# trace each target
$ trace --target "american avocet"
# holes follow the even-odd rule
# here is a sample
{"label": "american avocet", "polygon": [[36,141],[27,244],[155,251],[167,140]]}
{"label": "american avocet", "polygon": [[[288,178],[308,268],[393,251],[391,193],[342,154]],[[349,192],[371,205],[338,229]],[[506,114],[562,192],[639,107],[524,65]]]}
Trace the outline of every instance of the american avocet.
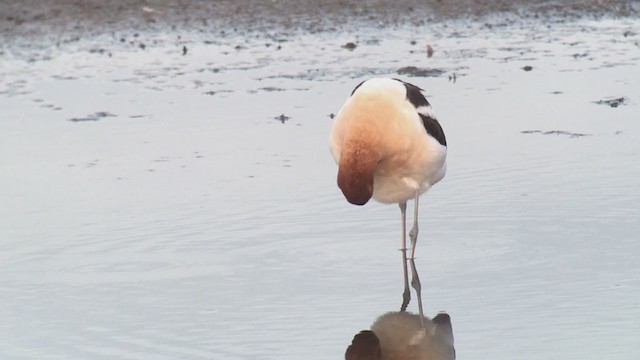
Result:
{"label": "american avocet", "polygon": [[432,319],[425,319],[421,322],[418,317],[419,315],[410,314],[406,312],[392,312],[381,316],[375,321],[370,330],[365,330],[354,336],[351,345],[346,349],[345,360],[455,360],[454,339],[450,317],[445,313],[441,313]]}
{"label": "american avocet", "polygon": [[406,250],[406,204],[409,199],[415,199],[413,226],[409,234],[411,242],[411,251],[409,259],[412,269],[412,285],[416,291],[420,315],[423,316],[420,281],[415,267],[414,258],[418,232],[418,206],[419,196],[444,177],[446,170],[446,159],[447,147],[445,135],[421,89],[414,85],[397,79],[375,78],[359,83],[337,115],[331,131],[330,145],[332,154],[339,166],[337,182],[347,200],[354,205],[365,205],[371,198],[384,203],[398,203],[401,211],[402,225],[402,259],[404,279],[403,301],[400,311],[405,311],[410,299]]}

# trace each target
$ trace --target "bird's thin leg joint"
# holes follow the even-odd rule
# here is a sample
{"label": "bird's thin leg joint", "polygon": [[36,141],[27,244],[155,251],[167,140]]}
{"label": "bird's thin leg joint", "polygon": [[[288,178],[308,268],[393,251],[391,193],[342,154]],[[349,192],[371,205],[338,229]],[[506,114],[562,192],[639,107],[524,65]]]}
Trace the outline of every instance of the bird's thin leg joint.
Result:
{"label": "bird's thin leg joint", "polygon": [[405,311],[410,301],[411,296],[410,293],[408,277],[407,258],[406,235],[406,202],[399,204],[401,212],[402,231],[401,246],[402,259],[403,271],[404,289],[403,296],[403,300],[400,311]]}

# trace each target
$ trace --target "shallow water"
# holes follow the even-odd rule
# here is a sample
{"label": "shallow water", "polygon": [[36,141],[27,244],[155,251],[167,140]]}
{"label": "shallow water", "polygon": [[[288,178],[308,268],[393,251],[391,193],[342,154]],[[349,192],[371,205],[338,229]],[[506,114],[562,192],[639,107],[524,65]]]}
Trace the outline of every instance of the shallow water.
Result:
{"label": "shallow water", "polygon": [[[336,168],[327,149],[331,118],[357,83],[370,76],[396,76],[405,65],[444,70],[442,76],[407,78],[425,89],[448,137],[448,176],[422,198],[418,258],[428,314],[446,309],[452,316],[458,359],[636,359],[640,351],[640,271],[638,242],[640,189],[639,140],[640,20],[620,19],[496,25],[461,20],[421,27],[359,28],[356,36],[342,32],[227,35],[167,32],[120,36],[95,35],[53,48],[19,46],[3,51],[0,73],[0,161],[3,172],[0,182],[0,304],[0,357],[11,359],[341,359],[354,333],[371,325],[376,316],[401,305],[398,207],[371,203],[361,208],[348,205],[335,185]],[[625,98],[618,108],[596,103],[602,99]],[[428,43],[436,50],[432,58],[425,56]],[[341,47],[349,41],[358,45],[351,51]]]}

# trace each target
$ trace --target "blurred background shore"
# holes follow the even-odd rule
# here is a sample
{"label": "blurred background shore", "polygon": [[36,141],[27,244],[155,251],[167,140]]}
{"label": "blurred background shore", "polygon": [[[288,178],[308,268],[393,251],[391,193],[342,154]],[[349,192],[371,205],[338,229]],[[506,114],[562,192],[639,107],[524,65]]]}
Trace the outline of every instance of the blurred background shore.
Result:
{"label": "blurred background shore", "polygon": [[640,2],[624,0],[611,1],[601,0],[567,1],[513,1],[507,0],[489,1],[459,0],[455,1],[439,0],[418,1],[414,0],[385,1],[381,0],[358,1],[352,0],[305,1],[289,0],[254,1],[250,0],[233,1],[229,0],[209,1],[142,1],[138,0],[118,1],[111,0],[103,1],[62,0],[46,1],[4,1],[0,2],[0,37],[7,41],[16,36],[41,35],[54,31],[85,32],[98,33],[124,27],[146,29],[163,28],[167,26],[197,29],[203,31],[257,31],[270,30],[275,27],[313,32],[339,30],[361,24],[385,26],[409,23],[419,25],[424,23],[464,17],[474,18],[497,15],[507,19],[511,17],[530,18],[564,18],[613,16],[618,17],[637,16],[640,12]]}

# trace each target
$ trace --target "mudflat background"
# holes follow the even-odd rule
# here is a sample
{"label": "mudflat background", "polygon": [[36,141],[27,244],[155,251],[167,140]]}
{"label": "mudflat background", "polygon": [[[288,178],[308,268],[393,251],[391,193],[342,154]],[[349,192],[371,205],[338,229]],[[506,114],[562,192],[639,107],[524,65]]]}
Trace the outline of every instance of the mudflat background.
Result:
{"label": "mudflat background", "polygon": [[7,39],[27,35],[42,35],[57,31],[86,35],[98,32],[123,30],[128,28],[164,30],[175,29],[197,29],[202,31],[221,30],[246,32],[250,31],[299,30],[309,32],[340,30],[354,31],[359,26],[385,26],[405,24],[417,25],[463,18],[474,20],[496,15],[504,17],[537,19],[541,21],[582,18],[597,18],[605,16],[626,17],[636,17],[640,9],[637,1],[615,1],[597,0],[575,1],[482,1],[462,0],[456,1],[434,0],[416,1],[409,0],[389,1],[376,0],[362,1],[336,0],[320,1],[273,0],[265,1],[240,0],[198,1],[72,1],[40,1],[29,0],[20,2],[4,1],[0,2],[0,31]]}
{"label": "mudflat background", "polygon": [[449,145],[447,177],[422,197],[417,265],[420,270],[426,311],[431,315],[443,310],[451,315],[458,359],[638,359],[639,344],[640,235],[640,3],[636,1],[288,1],[145,2],[141,1],[0,1],[0,280],[0,359],[340,359],[355,333],[370,326],[377,316],[400,307],[402,287],[399,257],[399,212],[396,206],[371,203],[362,208],[348,205],[335,185],[336,167],[327,149],[332,117],[357,83],[373,76],[397,76],[424,88],[445,131]]}

